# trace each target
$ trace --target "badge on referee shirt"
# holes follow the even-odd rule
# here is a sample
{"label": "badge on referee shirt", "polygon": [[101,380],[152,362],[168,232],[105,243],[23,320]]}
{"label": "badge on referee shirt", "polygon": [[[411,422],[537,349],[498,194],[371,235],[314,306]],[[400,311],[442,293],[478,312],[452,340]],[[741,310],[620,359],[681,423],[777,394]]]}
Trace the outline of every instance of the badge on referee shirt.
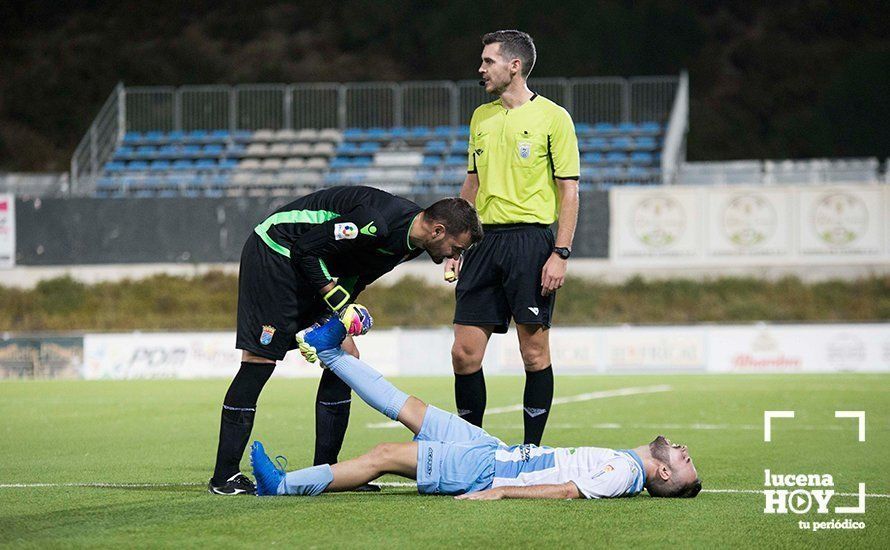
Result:
{"label": "badge on referee shirt", "polygon": [[529,158],[531,151],[531,143],[526,141],[521,141],[523,142],[518,142],[517,147],[518,145],[518,151],[520,158],[525,159]]}

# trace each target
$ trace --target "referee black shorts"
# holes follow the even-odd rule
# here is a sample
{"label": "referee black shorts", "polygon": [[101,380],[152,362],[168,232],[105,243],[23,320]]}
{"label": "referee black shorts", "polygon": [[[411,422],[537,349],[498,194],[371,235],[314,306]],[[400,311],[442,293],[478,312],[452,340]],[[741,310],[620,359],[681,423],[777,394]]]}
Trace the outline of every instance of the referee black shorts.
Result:
{"label": "referee black shorts", "polygon": [[239,277],[236,347],[262,357],[275,360],[282,360],[288,351],[297,347],[295,339],[296,333],[316,321],[327,309],[319,295],[294,271],[288,258],[271,250],[255,233],[251,233],[242,250]]}
{"label": "referee black shorts", "polygon": [[465,254],[456,288],[455,324],[477,326],[494,326],[494,333],[506,333],[512,318],[518,324],[542,325],[549,329],[555,302],[555,292],[546,297],[541,295],[541,272],[554,247],[555,239],[550,227],[535,224],[485,225],[483,240]]}

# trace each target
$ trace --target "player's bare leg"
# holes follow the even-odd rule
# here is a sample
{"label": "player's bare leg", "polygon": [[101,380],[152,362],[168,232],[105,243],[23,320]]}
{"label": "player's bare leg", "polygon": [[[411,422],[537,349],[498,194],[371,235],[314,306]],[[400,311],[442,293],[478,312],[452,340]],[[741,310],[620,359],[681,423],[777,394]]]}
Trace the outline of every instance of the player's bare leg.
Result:
{"label": "player's bare leg", "polygon": [[549,340],[549,329],[539,324],[517,324],[517,328],[520,350],[526,374],[526,381],[523,402],[524,411],[523,415],[525,436],[524,443],[540,445],[552,403],[554,389]]}
{"label": "player's bare leg", "polygon": [[470,423],[481,427],[487,399],[482,363],[487,345],[494,328],[493,326],[474,326],[454,324],[454,342],[452,348],[452,364],[455,375],[455,399],[457,411],[459,416]]}
{"label": "player's bare leg", "polygon": [[361,456],[332,465],[333,480],[324,492],[348,491],[374,480],[385,474],[394,474],[411,479],[416,479],[417,455],[417,445],[414,441],[406,443],[383,443],[376,446],[369,452]]}

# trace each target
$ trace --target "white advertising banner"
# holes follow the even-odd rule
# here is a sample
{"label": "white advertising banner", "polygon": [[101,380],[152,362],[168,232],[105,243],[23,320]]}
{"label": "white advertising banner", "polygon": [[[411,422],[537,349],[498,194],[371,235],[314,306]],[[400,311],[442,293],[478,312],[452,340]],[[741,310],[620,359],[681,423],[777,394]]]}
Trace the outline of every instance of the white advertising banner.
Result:
{"label": "white advertising banner", "polygon": [[701,254],[701,218],[700,193],[694,188],[636,188],[615,190],[610,194],[611,224],[611,239],[610,248],[613,258],[629,259],[678,258],[694,257]]}
{"label": "white advertising banner", "polygon": [[729,188],[716,188],[707,194],[708,229],[705,233],[707,245],[707,255],[718,257],[761,256],[789,256],[792,252],[791,232],[793,211],[791,203],[791,195],[786,190],[773,188],[752,188],[733,187]]}
{"label": "white advertising banner", "polygon": [[[890,372],[890,326],[886,324],[690,326],[646,327],[583,327],[555,328],[551,330],[551,358],[556,372],[564,374],[626,373],[765,372]],[[240,364],[240,352],[234,349],[234,333],[151,334],[127,334],[85,335],[82,377],[90,379],[180,378],[233,377]],[[379,330],[357,339],[362,359],[385,375],[451,376],[452,331],[444,328],[423,330]],[[493,335],[484,359],[486,374],[522,375],[523,367],[515,329],[504,335]],[[321,369],[304,361],[298,352],[292,350],[274,372],[277,377],[319,377]]]}
{"label": "white advertising banner", "polygon": [[799,191],[800,249],[801,255],[827,255],[831,256],[848,255],[857,255],[880,256],[884,250],[884,232],[883,199],[885,194],[882,187],[862,185],[813,189],[803,189]]}
{"label": "white advertising banner", "polygon": [[710,327],[708,366],[711,372],[789,372],[890,371],[890,325],[885,324],[841,325],[794,325],[788,326],[766,324],[742,327]]}
{"label": "white advertising banner", "polygon": [[15,262],[15,202],[13,194],[0,194],[0,269],[13,267]]}
{"label": "white advertising banner", "polygon": [[647,188],[613,188],[610,192],[610,259],[618,265],[634,267],[675,265],[684,267],[705,266],[837,265],[846,263],[867,264],[890,262],[890,185],[835,185],[831,186],[738,186],[688,186]]}

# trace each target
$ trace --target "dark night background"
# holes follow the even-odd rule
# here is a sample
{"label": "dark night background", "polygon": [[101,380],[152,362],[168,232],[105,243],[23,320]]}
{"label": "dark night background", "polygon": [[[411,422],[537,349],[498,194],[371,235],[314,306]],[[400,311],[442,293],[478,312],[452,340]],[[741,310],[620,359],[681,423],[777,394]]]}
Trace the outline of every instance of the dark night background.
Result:
{"label": "dark night background", "polygon": [[533,77],[673,75],[686,67],[692,82],[688,159],[702,160],[890,155],[890,102],[884,97],[890,87],[890,10],[883,1],[830,2],[668,1],[614,2],[473,2],[458,0],[416,3],[351,0],[336,2],[205,2],[0,2],[0,170],[66,170],[73,149],[117,81],[130,85],[378,80],[456,79],[475,78],[482,33],[500,28],[520,28],[533,34],[539,54]]}

